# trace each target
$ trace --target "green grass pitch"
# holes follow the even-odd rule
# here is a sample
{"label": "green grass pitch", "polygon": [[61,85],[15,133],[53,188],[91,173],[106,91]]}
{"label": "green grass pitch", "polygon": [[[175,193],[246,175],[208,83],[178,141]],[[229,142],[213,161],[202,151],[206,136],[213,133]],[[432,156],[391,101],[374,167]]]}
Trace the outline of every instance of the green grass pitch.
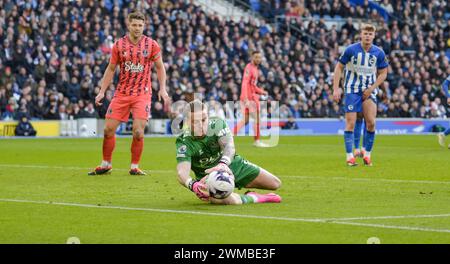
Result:
{"label": "green grass pitch", "polygon": [[0,243],[65,243],[68,237],[78,237],[82,243],[306,243],[366,243],[368,238],[377,237],[384,243],[450,243],[450,150],[439,147],[435,136],[377,136],[372,158],[374,167],[359,166],[350,168],[346,166],[342,136],[282,137],[277,148],[255,149],[249,136],[236,138],[237,152],[249,160],[279,176],[283,184],[278,192],[283,198],[282,204],[257,204],[238,206],[220,206],[203,203],[177,182],[174,138],[146,138],[141,167],[152,175],[143,177],[128,175],[131,138],[118,138],[113,159],[114,171],[110,176],[87,176],[87,172],[98,164],[101,158],[102,139],[0,139]]}

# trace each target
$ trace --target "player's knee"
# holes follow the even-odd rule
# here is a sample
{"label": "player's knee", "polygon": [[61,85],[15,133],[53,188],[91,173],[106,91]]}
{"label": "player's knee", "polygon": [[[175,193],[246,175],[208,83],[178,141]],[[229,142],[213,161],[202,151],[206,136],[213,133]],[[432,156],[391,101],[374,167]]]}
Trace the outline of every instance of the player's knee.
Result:
{"label": "player's knee", "polygon": [[281,184],[281,180],[279,178],[275,177],[274,178],[273,180],[272,178],[270,189],[272,190],[276,190],[280,188],[282,183]]}
{"label": "player's knee", "polygon": [[346,123],[346,129],[344,130],[349,131],[353,131],[354,130],[354,126],[356,125],[352,124],[348,123],[347,125]]}
{"label": "player's knee", "polygon": [[366,126],[368,131],[374,131],[375,129],[375,121],[373,120],[369,120],[371,121],[366,121]]}
{"label": "player's knee", "polygon": [[144,136],[144,131],[140,129],[135,129],[133,132],[133,137],[138,139],[142,139]]}
{"label": "player's knee", "polygon": [[110,137],[114,135],[115,133],[115,129],[113,127],[109,126],[105,126],[104,129],[104,134],[106,137]]}

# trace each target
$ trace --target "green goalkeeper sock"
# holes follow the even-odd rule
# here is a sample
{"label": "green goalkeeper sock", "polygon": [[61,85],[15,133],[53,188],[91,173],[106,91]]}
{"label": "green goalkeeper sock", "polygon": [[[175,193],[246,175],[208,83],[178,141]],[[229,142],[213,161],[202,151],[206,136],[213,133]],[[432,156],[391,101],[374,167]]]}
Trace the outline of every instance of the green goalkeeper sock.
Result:
{"label": "green goalkeeper sock", "polygon": [[255,201],[253,197],[249,195],[241,194],[240,193],[240,197],[241,199],[243,204],[254,203],[255,203]]}

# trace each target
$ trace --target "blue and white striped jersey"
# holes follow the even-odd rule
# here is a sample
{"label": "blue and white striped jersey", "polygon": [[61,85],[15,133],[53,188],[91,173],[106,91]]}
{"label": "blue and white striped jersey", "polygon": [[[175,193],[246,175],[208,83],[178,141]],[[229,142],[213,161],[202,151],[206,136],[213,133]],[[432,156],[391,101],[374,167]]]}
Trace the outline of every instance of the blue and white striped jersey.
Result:
{"label": "blue and white striped jersey", "polygon": [[368,52],[364,50],[360,42],[348,46],[338,60],[345,66],[344,75],[344,90],[346,94],[355,93],[360,93],[366,89],[376,81],[376,74],[378,70],[388,67],[388,62],[384,51],[376,45],[372,45]]}
{"label": "blue and white striped jersey", "polygon": [[450,97],[450,74],[444,82],[443,81],[442,88],[445,94],[449,99]]}

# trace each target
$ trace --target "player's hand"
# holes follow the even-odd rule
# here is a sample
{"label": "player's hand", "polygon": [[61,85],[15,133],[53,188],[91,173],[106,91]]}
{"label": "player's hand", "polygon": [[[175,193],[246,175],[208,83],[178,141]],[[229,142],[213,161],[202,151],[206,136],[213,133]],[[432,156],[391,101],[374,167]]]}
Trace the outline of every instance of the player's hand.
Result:
{"label": "player's hand", "polygon": [[101,92],[96,96],[95,101],[95,103],[97,106],[101,106],[102,105],[102,101],[105,95],[105,94]]}
{"label": "player's hand", "polygon": [[341,99],[342,91],[341,89],[336,89],[338,90],[334,90],[333,93],[333,98],[335,102],[339,103],[340,99]]}
{"label": "player's hand", "polygon": [[447,99],[447,103],[450,107],[450,97],[448,98]]}
{"label": "player's hand", "polygon": [[207,187],[204,181],[195,181],[192,186],[192,190],[198,198],[204,201],[208,201],[209,199],[209,192]]}
{"label": "player's hand", "polygon": [[158,100],[161,101],[161,97],[163,99],[165,103],[168,103],[170,101],[170,97],[165,89],[160,89],[158,93]]}
{"label": "player's hand", "polygon": [[370,89],[366,89],[363,93],[363,100],[365,100],[370,97],[371,94],[373,90],[369,88]]}
{"label": "player's hand", "polygon": [[214,167],[213,167],[209,169],[205,170],[205,173],[209,173],[208,174],[214,171],[223,171],[227,172],[230,176],[234,177],[234,176],[231,170],[225,163],[219,162],[219,164]]}

